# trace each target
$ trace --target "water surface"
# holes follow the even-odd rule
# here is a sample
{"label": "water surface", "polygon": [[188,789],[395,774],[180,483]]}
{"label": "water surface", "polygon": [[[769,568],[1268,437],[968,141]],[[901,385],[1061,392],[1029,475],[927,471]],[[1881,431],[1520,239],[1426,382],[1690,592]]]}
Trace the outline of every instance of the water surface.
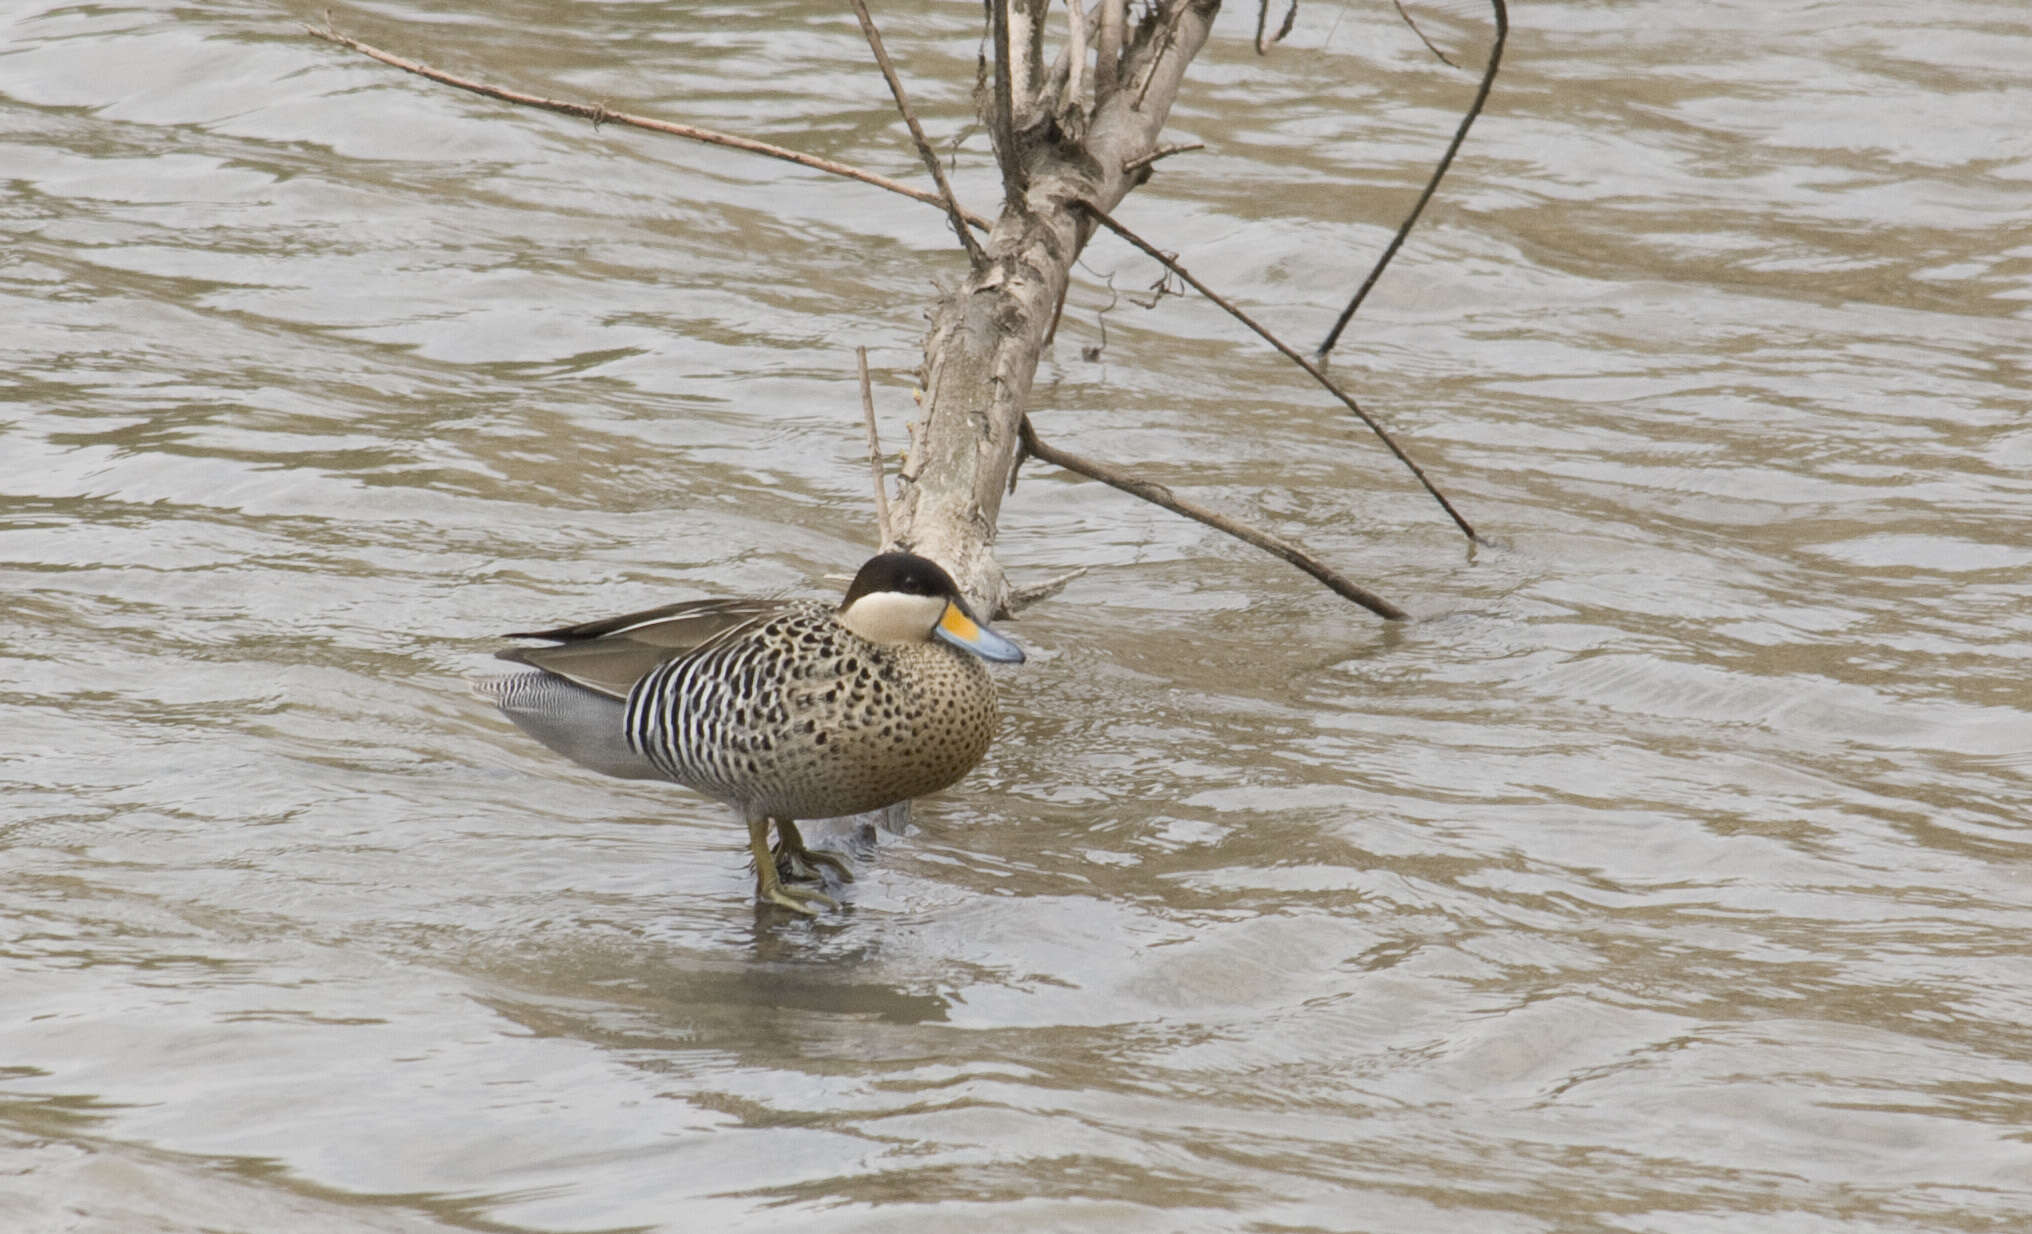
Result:
{"label": "water surface", "polygon": [[[504,631],[707,594],[832,592],[872,544],[852,348],[870,348],[888,443],[900,447],[932,286],[962,270],[936,212],[780,164],[494,106],[303,37],[289,8],[27,5],[0,23],[0,298],[0,932],[0,1224],[11,1230],[886,1230],[2005,1231],[2032,1220],[2032,836],[2032,592],[2028,29],[2017,4],[1520,5],[1502,84],[1445,188],[1334,364],[1494,541],[1473,551],[1341,410],[1205,303],[1128,301],[1157,270],[1108,241],[1088,253],[1033,401],[1040,432],[1295,537],[1420,615],[1388,629],[1275,560],[1036,463],[1003,510],[1000,553],[1019,583],[1089,571],[1007,628],[1035,654],[1002,682],[1008,728],[984,766],[862,855],[848,910],[808,924],[754,912],[739,827],[695,795],[563,767],[463,693]],[[1172,126],[1208,150],[1168,161],[1121,217],[1304,345],[1317,341],[1411,199],[1473,90],[1381,6],[1303,9],[1291,42],[1258,59],[1249,12],[1225,13]],[[845,9],[388,3],[334,14],[360,36],[527,89],[748,132],[912,179],[918,168]],[[969,116],[978,5],[880,15],[930,128],[949,138]],[[1477,64],[1481,12],[1455,4],[1419,11],[1439,45]],[[975,133],[955,164],[969,201],[994,201],[993,164]]]}

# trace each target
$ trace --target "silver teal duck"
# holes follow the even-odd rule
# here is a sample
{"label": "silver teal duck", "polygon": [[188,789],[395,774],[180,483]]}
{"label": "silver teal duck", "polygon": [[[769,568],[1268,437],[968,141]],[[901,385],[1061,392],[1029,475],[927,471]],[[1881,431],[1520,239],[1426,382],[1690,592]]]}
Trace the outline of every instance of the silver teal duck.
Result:
{"label": "silver teal duck", "polygon": [[521,728],[557,752],[611,776],[669,779],[736,807],[747,823],[760,901],[811,915],[836,901],[784,878],[811,879],[824,867],[852,879],[838,855],[806,847],[794,821],[873,811],[945,788],[974,768],[991,744],[999,720],[994,686],[981,661],[1022,662],[1022,650],[975,618],[946,570],[920,555],[891,551],[864,563],[837,608],[813,602],[713,598],[511,637],[541,640],[551,645],[505,649],[498,656],[537,670],[474,684]]}

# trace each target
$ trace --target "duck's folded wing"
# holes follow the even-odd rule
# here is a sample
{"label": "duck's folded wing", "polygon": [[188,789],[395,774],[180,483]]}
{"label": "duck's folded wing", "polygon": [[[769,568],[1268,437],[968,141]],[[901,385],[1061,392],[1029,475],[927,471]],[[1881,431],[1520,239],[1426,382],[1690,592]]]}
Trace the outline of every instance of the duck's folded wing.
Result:
{"label": "duck's folded wing", "polygon": [[542,631],[507,636],[550,640],[554,646],[513,648],[496,653],[499,658],[537,668],[614,699],[625,700],[637,681],[664,662],[695,652],[782,612],[781,602],[743,599],[712,599],[684,602],[631,614]]}
{"label": "duck's folded wing", "polygon": [[622,636],[656,646],[687,650],[711,640],[729,629],[782,611],[783,601],[741,598],[715,598],[680,602],[648,610],[561,627],[545,631],[512,633],[503,637],[536,639],[567,643]]}

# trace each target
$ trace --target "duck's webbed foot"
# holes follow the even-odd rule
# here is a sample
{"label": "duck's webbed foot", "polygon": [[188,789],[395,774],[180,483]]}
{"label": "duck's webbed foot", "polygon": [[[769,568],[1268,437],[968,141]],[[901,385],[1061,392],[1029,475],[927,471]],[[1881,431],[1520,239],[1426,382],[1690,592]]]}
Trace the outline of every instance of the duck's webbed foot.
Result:
{"label": "duck's webbed foot", "polygon": [[837,909],[839,902],[820,892],[808,888],[784,885],[777,879],[773,877],[766,879],[758,879],[757,902],[775,905],[808,916],[819,916],[820,906]]}
{"label": "duck's webbed foot", "polygon": [[[758,903],[773,905],[808,916],[817,916],[821,906],[828,908],[840,907],[836,900],[813,889],[784,885],[779,869],[779,854],[772,852],[766,842],[770,820],[765,817],[748,820],[751,850],[756,870],[756,896]],[[795,847],[808,861],[819,856],[804,849],[800,839]],[[793,825],[788,836],[795,837],[796,833]]]}
{"label": "duck's webbed foot", "polygon": [[779,819],[775,823],[779,840],[772,853],[777,871],[782,878],[797,881],[820,881],[823,877],[821,870],[829,870],[842,882],[854,882],[854,876],[845,858],[841,854],[828,850],[807,848],[793,820]]}

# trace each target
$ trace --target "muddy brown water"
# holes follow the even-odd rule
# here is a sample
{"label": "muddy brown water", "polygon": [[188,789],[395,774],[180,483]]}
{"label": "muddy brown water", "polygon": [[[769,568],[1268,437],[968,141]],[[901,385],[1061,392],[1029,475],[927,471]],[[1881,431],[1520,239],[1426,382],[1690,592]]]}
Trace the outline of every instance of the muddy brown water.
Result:
{"label": "muddy brown water", "polygon": [[[0,372],[0,1229],[27,1231],[954,1231],[2005,1231],[2032,1223],[2032,530],[2031,27],[2020,4],[1520,4],[1506,75],[1439,201],[1344,343],[1335,366],[1495,541],[1473,552],[1343,412],[1204,303],[1110,301],[1154,281],[1153,267],[1105,240],[1088,254],[1033,400],[1041,433],[1292,535],[1420,615],[1389,630],[1281,564],[1107,490],[1033,464],[1004,510],[1001,553],[1018,582],[1089,572],[1006,628],[1035,654],[1002,682],[1007,732],[984,766],[862,857],[849,909],[808,924],[755,914],[737,825],[681,789],[600,779],[557,764],[463,693],[502,631],[705,594],[831,592],[871,539],[852,347],[871,348],[889,442],[900,445],[929,294],[960,268],[937,213],[777,163],[497,108],[300,36],[298,6],[27,3],[0,17]],[[1303,8],[1292,42],[1259,60],[1239,6],[1224,14],[1172,126],[1209,149],[1170,160],[1121,216],[1304,345],[1316,341],[1407,203],[1473,90],[1380,5]],[[342,26],[452,68],[783,141],[910,179],[918,170],[843,7],[387,3],[337,12]],[[979,6],[954,2],[880,14],[935,134],[967,115]],[[1436,43],[1475,61],[1478,8],[1418,8]],[[992,164],[975,135],[956,167],[969,201],[993,203]]]}

